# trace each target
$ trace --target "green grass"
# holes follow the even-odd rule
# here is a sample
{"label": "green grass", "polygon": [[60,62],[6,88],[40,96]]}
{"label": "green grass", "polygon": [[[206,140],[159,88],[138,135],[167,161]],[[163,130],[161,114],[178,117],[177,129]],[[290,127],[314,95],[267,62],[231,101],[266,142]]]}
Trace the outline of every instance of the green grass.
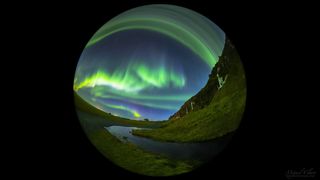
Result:
{"label": "green grass", "polygon": [[176,160],[170,159],[164,156],[148,152],[143,150],[139,148],[135,145],[129,142],[125,143],[119,140],[103,128],[103,121],[89,120],[79,118],[82,125],[87,135],[90,140],[101,153],[110,160],[121,167],[133,172],[145,175],[154,176],[167,176],[179,174],[191,171],[199,165],[200,165],[200,162],[194,161],[186,161]]}
{"label": "green grass", "polygon": [[242,117],[243,111],[244,113],[246,94],[246,86],[244,70],[238,55],[234,52],[226,52],[230,55],[228,57],[232,60],[230,63],[230,69],[227,80],[223,87],[216,93],[208,106],[197,111],[194,111],[178,119],[172,119],[165,123],[163,127],[150,130],[134,130],[132,134],[136,135],[151,138],[156,140],[174,142],[197,142],[209,140],[222,136],[237,129]]}

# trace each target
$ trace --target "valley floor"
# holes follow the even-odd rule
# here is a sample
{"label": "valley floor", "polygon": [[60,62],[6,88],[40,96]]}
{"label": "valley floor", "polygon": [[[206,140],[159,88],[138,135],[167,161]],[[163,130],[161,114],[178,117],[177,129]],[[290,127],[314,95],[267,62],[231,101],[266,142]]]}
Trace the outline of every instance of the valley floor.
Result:
{"label": "valley floor", "polygon": [[121,141],[109,133],[104,127],[104,122],[98,121],[92,119],[88,120],[81,118],[79,118],[84,129],[87,135],[90,140],[101,153],[113,162],[121,167],[133,172],[146,175],[155,176],[168,176],[188,172],[200,165],[200,162],[196,161],[187,161],[171,159],[164,156],[145,151],[139,148],[135,145],[129,142],[126,143]]}

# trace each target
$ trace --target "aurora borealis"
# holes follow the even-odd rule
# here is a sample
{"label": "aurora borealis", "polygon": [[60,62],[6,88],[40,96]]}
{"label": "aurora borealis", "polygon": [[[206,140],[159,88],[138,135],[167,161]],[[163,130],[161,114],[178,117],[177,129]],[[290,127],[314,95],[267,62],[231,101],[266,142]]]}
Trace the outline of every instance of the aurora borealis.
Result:
{"label": "aurora borealis", "polygon": [[206,83],[211,70],[221,54],[224,44],[225,36],[222,30],[206,18],[197,13],[187,9],[170,5],[148,5],[129,10],[112,19],[100,28],[89,41],[80,58],[76,71],[74,82],[74,90],[85,100],[100,109],[115,115],[131,119],[137,119],[164,120],[177,111],[184,102],[198,92]]}

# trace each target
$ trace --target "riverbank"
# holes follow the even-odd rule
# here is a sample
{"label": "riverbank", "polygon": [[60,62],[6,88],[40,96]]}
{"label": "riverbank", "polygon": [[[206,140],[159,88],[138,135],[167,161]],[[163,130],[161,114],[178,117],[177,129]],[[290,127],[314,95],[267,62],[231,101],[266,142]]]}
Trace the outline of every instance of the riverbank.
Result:
{"label": "riverbank", "polygon": [[134,144],[129,142],[123,142],[118,139],[111,134],[105,129],[106,121],[102,118],[83,118],[82,116],[78,116],[82,126],[85,127],[84,130],[90,140],[99,151],[110,160],[114,163],[130,171],[146,175],[155,176],[168,176],[188,172],[200,165],[200,162],[196,161],[187,161],[181,160],[171,159],[165,156],[145,151],[138,147]]}

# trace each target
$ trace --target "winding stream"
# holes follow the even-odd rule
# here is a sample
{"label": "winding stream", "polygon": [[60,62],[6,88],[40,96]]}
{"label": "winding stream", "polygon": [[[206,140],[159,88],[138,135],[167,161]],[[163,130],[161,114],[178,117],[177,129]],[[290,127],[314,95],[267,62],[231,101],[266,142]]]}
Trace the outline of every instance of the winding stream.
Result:
{"label": "winding stream", "polygon": [[191,160],[189,159],[200,160],[207,160],[212,158],[218,154],[225,146],[227,144],[231,137],[230,135],[210,141],[198,143],[183,143],[163,142],[154,140],[147,138],[132,135],[131,132],[132,129],[142,129],[136,127],[114,126],[110,126],[104,128],[110,132],[110,133],[119,139],[124,142],[130,142],[147,151],[162,154],[176,159]]}
{"label": "winding stream", "polygon": [[113,122],[98,116],[83,112],[77,111],[79,117],[81,121],[83,126],[90,127],[95,129],[99,129],[103,128],[117,138],[123,142],[129,142],[134,144],[144,150],[155,153],[165,155],[171,158],[185,160],[196,160],[205,161],[209,160],[214,157],[223,150],[223,149],[232,137],[232,134],[227,135],[213,140],[199,143],[182,143],[164,142],[158,141],[143,137],[135,136],[131,134],[132,129],[140,129],[135,127],[124,126]]}

